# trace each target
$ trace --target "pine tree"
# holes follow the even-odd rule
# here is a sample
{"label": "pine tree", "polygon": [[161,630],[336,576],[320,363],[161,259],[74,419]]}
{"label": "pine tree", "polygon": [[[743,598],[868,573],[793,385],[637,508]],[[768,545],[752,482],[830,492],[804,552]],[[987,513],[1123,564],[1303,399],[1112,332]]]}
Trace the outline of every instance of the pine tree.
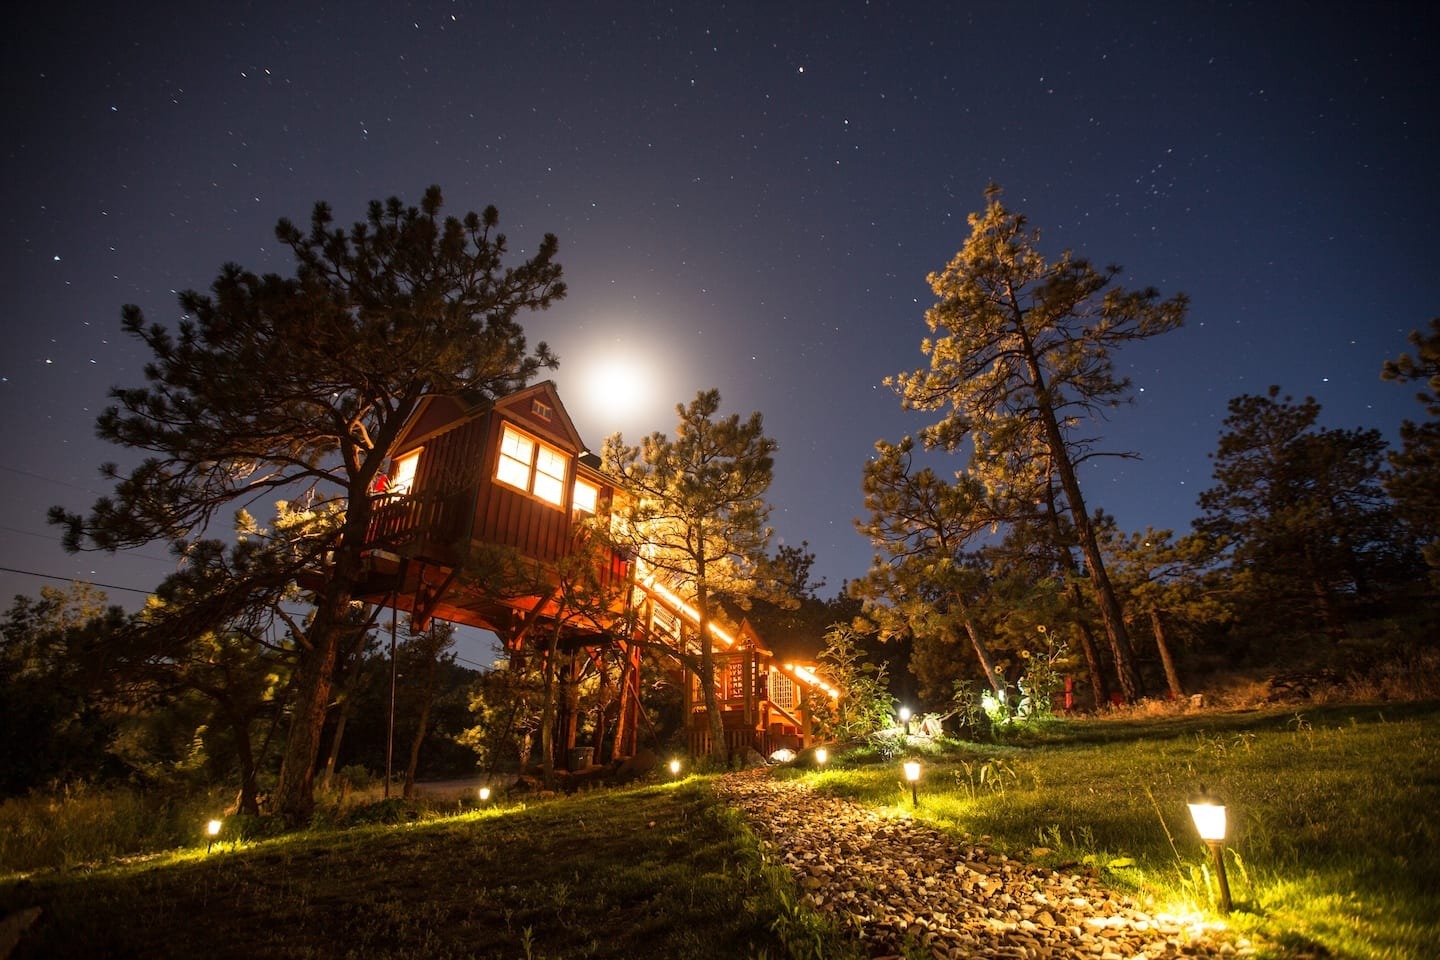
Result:
{"label": "pine tree", "polygon": [[1431,419],[1423,422],[1404,421],[1400,429],[1401,448],[1388,454],[1391,470],[1385,481],[1386,489],[1395,502],[1397,513],[1418,540],[1433,579],[1440,584],[1440,480],[1440,391],[1440,318],[1432,318],[1428,334],[1413,330],[1408,338],[1415,350],[1414,355],[1406,354],[1384,364],[1382,378],[1392,382],[1424,384],[1417,397]]}
{"label": "pine tree", "polygon": [[756,569],[763,564],[771,532],[767,524],[770,508],[764,498],[773,477],[774,441],[764,435],[762,418],[758,411],[742,422],[737,414],[717,419],[722,397],[715,389],[700,392],[688,406],[677,405],[679,420],[673,441],[659,431],[643,439],[639,446],[626,446],[619,433],[607,439],[604,449],[605,467],[619,477],[631,498],[622,514],[619,532],[645,563],[693,597],[698,616],[699,678],[709,719],[711,759],[723,764],[727,759],[722,717],[715,691],[714,650],[711,632],[715,599],[743,597],[756,590]]}
{"label": "pine tree", "polygon": [[430,187],[418,209],[396,199],[371,203],[366,221],[337,230],[327,204],[316,204],[308,233],[281,219],[275,235],[297,258],[295,276],[258,275],[226,264],[207,295],[187,290],[178,297],[186,315],[175,333],[147,324],[138,306],[123,309],[124,329],[152,353],[144,387],[117,388],[97,427],[103,439],[151,455],[126,475],[112,464],[104,469],[117,488],[84,518],[55,507],[51,519],[68,526],[67,546],[113,550],[158,541],[187,542],[204,531],[226,508],[276,494],[314,509],[315,523],[295,529],[283,564],[292,578],[306,570],[321,581],[311,595],[316,615],[300,636],[294,708],[277,795],[285,818],[306,821],[313,807],[313,774],[340,644],[351,635],[346,619],[371,515],[370,491],[398,432],[428,393],[504,396],[556,361],[543,343],[530,353],[518,319],[522,311],[544,308],[564,295],[554,237],[547,235],[531,259],[506,267],[507,244],[494,210],[441,218],[441,190]]}
{"label": "pine tree", "polygon": [[891,379],[908,409],[947,411],[921,434],[926,444],[955,450],[968,440],[973,445],[972,468],[988,487],[1034,488],[1036,467],[1024,465],[1031,451],[1044,450],[1065,497],[1106,631],[1124,697],[1132,702],[1139,696],[1139,684],[1121,608],[1109,581],[1076,473],[1077,464],[1093,454],[1094,439],[1085,432],[1105,411],[1128,397],[1129,382],[1114,372],[1111,355],[1120,346],[1175,329],[1182,324],[1188,301],[1182,294],[1162,301],[1154,289],[1127,291],[1115,285],[1119,267],[1096,268],[1067,251],[1051,263],[1037,249],[1039,234],[1001,204],[999,187],[989,187],[985,211],[970,215],[971,237],[944,270],[927,278],[938,300],[926,313],[926,322],[936,338],[921,342],[929,366]]}
{"label": "pine tree", "polygon": [[1334,639],[1346,635],[1346,601],[1367,597],[1375,588],[1373,574],[1393,550],[1393,515],[1379,479],[1386,445],[1377,429],[1346,430],[1317,427],[1321,405],[1311,397],[1297,402],[1272,385],[1264,396],[1247,394],[1232,399],[1217,452],[1213,455],[1216,484],[1199,495],[1202,516],[1194,522],[1197,531],[1226,546],[1230,567],[1254,587],[1250,600],[1257,607],[1268,607],[1277,620],[1292,610],[1309,611]]}
{"label": "pine tree", "polygon": [[[866,612],[885,636],[913,635],[918,650],[937,643],[954,645],[962,635],[969,642],[987,684],[998,691],[997,666],[973,606],[985,578],[966,553],[972,541],[992,526],[995,514],[980,483],[962,472],[953,485],[944,481],[929,468],[916,468],[913,462],[913,438],[905,437],[897,444],[877,441],[875,455],[866,463],[861,484],[869,517],[855,522],[858,530],[878,549],[866,576],[850,585],[852,593],[866,601]],[[926,675],[917,677],[929,693],[945,688],[953,677],[941,678]],[[917,665],[934,662],[934,657],[918,659]]]}

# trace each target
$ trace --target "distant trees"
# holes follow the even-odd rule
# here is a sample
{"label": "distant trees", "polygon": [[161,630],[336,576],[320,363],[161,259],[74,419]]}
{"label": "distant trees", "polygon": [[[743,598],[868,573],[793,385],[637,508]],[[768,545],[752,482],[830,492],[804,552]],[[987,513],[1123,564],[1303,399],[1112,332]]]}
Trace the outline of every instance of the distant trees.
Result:
{"label": "distant trees", "polygon": [[82,583],[67,591],[42,586],[39,598],[17,597],[0,620],[0,743],[5,762],[0,763],[0,797],[20,794],[43,783],[87,778],[118,766],[113,747],[119,734],[123,709],[138,692],[117,675],[116,664],[131,657],[122,644],[110,642],[121,634],[127,619],[121,607],[107,605],[103,594]]}
{"label": "distant trees", "polygon": [[1346,605],[1370,596],[1393,553],[1393,514],[1380,479],[1386,445],[1377,429],[1343,430],[1316,426],[1321,406],[1312,398],[1297,402],[1273,386],[1263,395],[1244,395],[1232,399],[1215,459],[1215,485],[1200,494],[1201,517],[1194,522],[1198,532],[1227,545],[1225,553],[1232,574],[1245,574],[1247,606],[1270,609],[1272,614],[1307,616],[1335,639],[1346,635]]}
{"label": "distant trees", "polygon": [[1416,351],[1412,355],[1407,353],[1384,364],[1381,377],[1391,382],[1422,384],[1417,396],[1430,418],[1423,422],[1405,421],[1400,428],[1401,449],[1389,452],[1390,473],[1385,478],[1385,488],[1395,502],[1397,513],[1420,545],[1433,579],[1440,583],[1440,318],[1432,318],[1428,333],[1413,330],[1408,339]]}
{"label": "distant trees", "polygon": [[720,597],[743,597],[756,591],[756,572],[766,561],[765,552],[771,533],[767,524],[770,507],[764,498],[772,479],[775,441],[765,436],[761,414],[755,413],[742,422],[738,414],[720,417],[721,394],[715,389],[700,392],[688,405],[677,405],[678,423],[674,439],[656,431],[637,446],[626,445],[619,433],[606,440],[603,457],[606,468],[620,479],[629,496],[620,511],[615,535],[647,564],[692,598],[698,617],[699,676],[710,728],[710,757],[723,764],[727,754],[722,717],[716,695],[713,644],[714,601]]}
{"label": "distant trees", "polygon": [[970,215],[971,237],[944,270],[927,277],[938,300],[925,314],[934,338],[921,342],[929,366],[890,379],[908,409],[945,411],[943,417],[920,433],[926,447],[953,451],[970,444],[970,468],[976,480],[998,499],[1039,506],[1058,485],[1104,626],[1116,675],[1126,700],[1137,699],[1141,689],[1122,609],[1108,576],[1075,469],[1095,453],[1089,431],[1102,412],[1127,398],[1130,383],[1114,371],[1111,356],[1118,347],[1180,327],[1188,304],[1182,294],[1163,301],[1154,289],[1128,291],[1114,284],[1120,268],[1098,269],[1067,251],[1052,263],[1038,251],[1039,233],[1001,203],[998,186],[986,190],[986,210]]}
{"label": "distant trees", "polygon": [[[127,473],[110,464],[103,472],[116,482],[115,495],[98,500],[87,517],[55,507],[51,519],[66,526],[69,548],[117,549],[159,540],[188,544],[226,508],[274,493],[302,506],[271,563],[256,568],[268,582],[309,570],[317,579],[310,596],[316,615],[296,634],[297,664],[293,713],[277,796],[286,819],[303,822],[313,809],[313,776],[337,658],[352,629],[345,623],[371,513],[370,492],[398,432],[427,393],[504,395],[556,361],[542,343],[531,353],[518,319],[522,312],[546,307],[564,295],[555,237],[547,235],[529,260],[506,267],[508,245],[493,207],[461,217],[441,217],[442,193],[432,186],[417,208],[395,199],[371,204],[366,218],[348,230],[335,228],[329,206],[316,204],[308,233],[281,219],[275,235],[297,258],[295,277],[258,276],[232,264],[223,268],[208,293],[182,292],[178,335],[146,321],[135,305],[123,309],[124,328],[152,353],[144,386],[115,389],[97,427],[102,438],[150,456]],[[248,601],[243,586],[226,594],[239,606]]]}

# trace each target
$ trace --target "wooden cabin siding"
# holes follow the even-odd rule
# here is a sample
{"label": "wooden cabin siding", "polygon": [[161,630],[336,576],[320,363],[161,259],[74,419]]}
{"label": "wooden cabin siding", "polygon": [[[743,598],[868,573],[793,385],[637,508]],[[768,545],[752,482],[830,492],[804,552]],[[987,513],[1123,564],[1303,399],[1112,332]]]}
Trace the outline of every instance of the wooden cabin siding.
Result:
{"label": "wooden cabin siding", "polygon": [[[496,480],[500,442],[506,420],[497,416],[487,416],[484,421],[484,442],[480,476],[475,503],[472,540],[514,548],[522,554],[547,562],[557,561],[570,552],[572,528],[569,508],[575,471],[575,451],[562,449],[570,458],[566,473],[565,495],[562,507],[557,507]],[[519,428],[533,434],[539,433],[521,422]],[[545,439],[554,447],[554,439]]]}
{"label": "wooden cabin siding", "polygon": [[[482,421],[469,421],[429,437],[418,446],[421,452],[411,491],[405,494],[385,494],[378,497],[368,537],[370,545],[395,549],[408,548],[405,553],[446,563],[458,562],[469,531],[470,519],[469,512],[480,475],[480,465],[484,457],[485,430]],[[398,456],[417,448],[413,445]]]}

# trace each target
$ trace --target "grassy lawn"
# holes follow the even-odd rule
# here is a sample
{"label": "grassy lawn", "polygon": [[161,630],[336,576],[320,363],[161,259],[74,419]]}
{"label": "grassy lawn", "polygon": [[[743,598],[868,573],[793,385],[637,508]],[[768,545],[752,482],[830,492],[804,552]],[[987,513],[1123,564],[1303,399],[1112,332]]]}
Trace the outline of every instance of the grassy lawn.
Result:
{"label": "grassy lawn", "polygon": [[208,856],[202,847],[137,863],[42,874],[0,884],[0,915],[38,903],[46,912],[14,957],[255,957],[594,958],[786,956],[785,943],[826,942],[816,921],[792,909],[793,891],[781,873],[762,864],[753,842],[699,780],[689,782],[580,796],[521,808],[502,808],[398,826],[374,826],[293,835],[232,850],[221,844]]}
{"label": "grassy lawn", "polygon": [[[664,957],[843,957],[849,947],[803,906],[787,875],[762,859],[753,838],[697,777],[680,781],[381,825],[309,831],[204,853],[203,844],[147,858],[0,878],[0,916],[38,904],[45,912],[14,957]],[[1208,857],[1189,820],[1185,801],[1202,783],[1229,803],[1232,829],[1225,856],[1236,907],[1225,922],[1255,942],[1262,956],[1412,960],[1437,956],[1440,928],[1440,703],[1321,707],[1131,720],[1068,721],[1014,732],[999,743],[910,742],[925,761],[915,816],[1023,859],[1093,872],[1162,912],[1215,915]],[[836,758],[823,770],[789,768],[780,775],[809,778],[816,788],[875,806],[912,811],[897,758],[881,761],[858,752]],[[50,843],[63,864],[75,862],[58,827],[53,838],[28,837],[25,844]],[[19,833],[0,808],[0,833]],[[57,825],[67,818],[63,803],[47,815]]]}
{"label": "grassy lawn", "polygon": [[[1048,863],[1083,865],[1169,912],[1213,911],[1213,888],[1207,854],[1190,821],[1185,801],[1202,784],[1229,803],[1231,826],[1225,862],[1236,906],[1226,922],[1260,941],[1272,954],[1374,958],[1435,957],[1440,946],[1440,703],[1372,706],[1331,706],[1139,720],[1070,721],[1020,733],[1000,745],[948,744],[926,756],[917,815],[957,834],[980,837],[1005,852]],[[818,789],[876,805],[911,809],[910,791],[901,781],[898,761],[885,765],[851,765],[844,759],[821,772],[806,773]]]}

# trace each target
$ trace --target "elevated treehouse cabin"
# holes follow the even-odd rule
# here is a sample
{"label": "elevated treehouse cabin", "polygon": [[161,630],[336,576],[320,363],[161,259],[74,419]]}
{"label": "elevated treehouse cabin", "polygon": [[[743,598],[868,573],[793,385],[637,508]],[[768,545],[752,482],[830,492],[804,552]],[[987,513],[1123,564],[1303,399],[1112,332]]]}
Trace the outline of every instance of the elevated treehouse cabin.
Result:
{"label": "elevated treehouse cabin", "polygon": [[[625,496],[585,447],[550,380],[497,400],[476,402],[445,396],[427,398],[395,443],[368,537],[366,574],[355,598],[410,613],[421,628],[434,617],[495,632],[515,661],[546,655],[553,635],[559,651],[558,676],[577,677],[586,657],[596,665],[603,685],[617,671],[616,709],[593,730],[595,756],[601,760],[634,755],[642,712],[639,697],[642,649],[663,650],[682,684],[689,748],[697,756],[708,752],[710,734],[696,664],[698,616],[688,602],[652,568],[587,533],[587,523],[605,523]],[[808,661],[778,658],[744,620],[736,628],[712,622],[716,691],[729,752],[751,748],[767,756],[780,747],[803,748],[811,740],[814,698],[836,696]],[[576,756],[578,717],[562,700],[555,739],[557,766]],[[611,745],[608,756],[599,757],[602,742]]]}

